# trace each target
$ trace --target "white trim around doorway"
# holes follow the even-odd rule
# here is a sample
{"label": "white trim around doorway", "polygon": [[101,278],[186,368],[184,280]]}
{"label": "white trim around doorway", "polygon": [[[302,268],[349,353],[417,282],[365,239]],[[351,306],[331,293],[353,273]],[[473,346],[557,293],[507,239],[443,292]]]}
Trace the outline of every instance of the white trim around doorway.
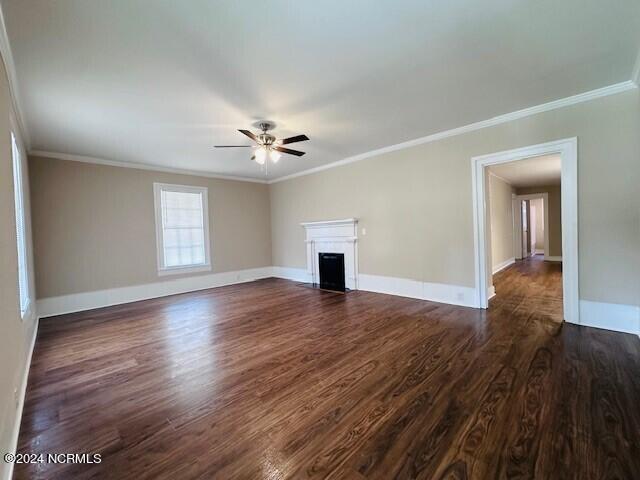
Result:
{"label": "white trim around doorway", "polygon": [[577,138],[575,137],[471,158],[473,199],[475,271],[475,303],[478,308],[487,308],[491,283],[491,269],[489,265],[488,238],[490,231],[486,224],[487,220],[485,179],[486,167],[498,164],[521,160],[542,155],[557,154],[561,155],[561,198],[563,273],[563,311],[565,320],[572,323],[579,323],[579,290],[577,180]]}

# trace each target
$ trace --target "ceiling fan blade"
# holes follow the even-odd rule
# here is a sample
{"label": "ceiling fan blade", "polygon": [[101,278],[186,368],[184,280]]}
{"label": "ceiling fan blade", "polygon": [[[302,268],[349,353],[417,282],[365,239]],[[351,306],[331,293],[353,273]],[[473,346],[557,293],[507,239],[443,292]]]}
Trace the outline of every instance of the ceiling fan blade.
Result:
{"label": "ceiling fan blade", "polygon": [[246,148],[253,147],[252,145],[214,145],[214,148]]}
{"label": "ceiling fan blade", "polygon": [[250,131],[249,130],[245,130],[239,129],[241,130],[237,130],[242,133],[256,142],[258,142],[258,140],[256,136]]}
{"label": "ceiling fan blade", "polygon": [[296,136],[290,137],[280,140],[280,144],[283,145],[297,142],[306,141],[310,139],[305,135],[303,133],[302,135],[298,135]]}
{"label": "ceiling fan blade", "polygon": [[273,148],[273,149],[280,152],[297,156],[302,156],[306,153],[304,152],[303,152],[278,146],[274,147]]}

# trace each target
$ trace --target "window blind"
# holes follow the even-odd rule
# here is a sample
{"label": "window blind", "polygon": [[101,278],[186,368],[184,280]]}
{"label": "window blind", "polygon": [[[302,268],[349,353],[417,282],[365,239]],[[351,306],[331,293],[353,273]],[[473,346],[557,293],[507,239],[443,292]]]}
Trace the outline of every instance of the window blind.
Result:
{"label": "window blind", "polygon": [[162,223],[164,266],[170,267],[203,265],[206,261],[205,248],[204,213],[202,193],[174,191],[163,189],[161,193]]}
{"label": "window blind", "polygon": [[17,255],[18,263],[18,281],[19,299],[21,315],[24,317],[29,305],[29,296],[28,263],[27,256],[26,237],[23,182],[22,175],[22,167],[20,151],[17,145],[15,136],[12,131],[11,137],[12,143],[13,177],[14,183],[14,195],[16,222]]}

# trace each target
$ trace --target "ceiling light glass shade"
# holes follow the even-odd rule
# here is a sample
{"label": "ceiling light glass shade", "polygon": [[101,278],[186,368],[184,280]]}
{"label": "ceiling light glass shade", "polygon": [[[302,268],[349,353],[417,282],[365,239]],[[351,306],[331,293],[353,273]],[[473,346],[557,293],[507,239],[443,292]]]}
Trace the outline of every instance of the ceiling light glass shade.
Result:
{"label": "ceiling light glass shade", "polygon": [[275,163],[277,163],[281,156],[281,153],[277,151],[273,150],[271,150],[269,156],[270,154],[270,159]]}
{"label": "ceiling light glass shade", "polygon": [[267,153],[266,149],[263,147],[259,147],[255,152],[255,160],[258,164],[262,165],[264,164],[266,159]]}

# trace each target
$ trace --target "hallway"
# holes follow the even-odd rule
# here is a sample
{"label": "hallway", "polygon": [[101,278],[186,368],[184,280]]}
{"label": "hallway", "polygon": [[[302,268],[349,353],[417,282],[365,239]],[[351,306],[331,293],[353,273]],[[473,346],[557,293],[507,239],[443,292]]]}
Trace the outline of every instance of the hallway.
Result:
{"label": "hallway", "polygon": [[536,255],[522,260],[518,260],[512,265],[497,273],[493,276],[496,295],[490,301],[490,310],[503,309],[510,311],[516,315],[520,312],[526,312],[538,318],[561,322],[563,318],[562,313],[563,304],[562,293],[562,264],[558,262],[545,262],[542,255]]}

